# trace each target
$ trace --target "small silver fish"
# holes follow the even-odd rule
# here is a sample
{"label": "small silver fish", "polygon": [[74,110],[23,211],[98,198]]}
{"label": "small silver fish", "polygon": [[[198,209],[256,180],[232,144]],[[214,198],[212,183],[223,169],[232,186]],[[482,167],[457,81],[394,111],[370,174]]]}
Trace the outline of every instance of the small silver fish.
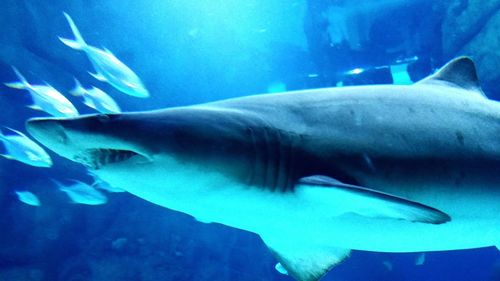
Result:
{"label": "small silver fish", "polygon": [[120,113],[121,111],[120,107],[117,104],[110,96],[100,89],[93,86],[93,87],[89,89],[85,89],[75,77],[75,88],[69,92],[75,96],[80,96],[84,99],[83,103],[87,106],[105,114],[110,113]]}
{"label": "small silver fish", "polygon": [[0,131],[0,141],[2,141],[4,145],[6,150],[6,154],[0,154],[2,156],[8,159],[15,160],[19,161],[32,166],[39,167],[52,167],[52,161],[50,157],[46,151],[41,147],[29,138],[23,133],[13,129],[5,127],[7,129],[17,134],[15,135],[3,135]]}
{"label": "small silver fish", "polygon": [[28,205],[35,206],[37,207],[42,205],[41,204],[40,201],[36,195],[28,191],[15,191],[16,194],[19,200],[20,201]]}
{"label": "small silver fish", "polygon": [[102,193],[93,187],[83,182],[76,180],[72,180],[73,184],[69,185],[64,185],[56,180],[52,180],[58,187],[62,191],[66,193],[73,203],[89,205],[99,205],[107,203],[107,197]]}
{"label": "small silver fish", "polygon": [[67,98],[49,84],[41,85],[31,85],[21,73],[14,67],[12,67],[19,81],[7,83],[4,84],[11,88],[27,90],[30,92],[34,103],[28,107],[35,110],[40,110],[56,117],[75,117],[79,115],[77,110]]}
{"label": "small silver fish", "polygon": [[60,37],[59,38],[63,43],[71,48],[85,52],[88,58],[91,62],[96,72],[97,73],[89,73],[100,81],[107,82],[120,91],[126,94],[136,97],[145,98],[149,97],[149,93],[138,76],[112,53],[106,49],[102,50],[87,44],[84,40],[74,22],[68,14],[64,13],[65,16],[75,37],[75,40],[68,39]]}

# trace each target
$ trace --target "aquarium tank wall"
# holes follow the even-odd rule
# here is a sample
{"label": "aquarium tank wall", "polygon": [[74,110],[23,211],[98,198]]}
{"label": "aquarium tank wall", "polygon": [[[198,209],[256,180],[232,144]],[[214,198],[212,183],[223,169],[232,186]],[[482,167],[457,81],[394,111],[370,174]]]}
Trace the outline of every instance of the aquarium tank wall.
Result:
{"label": "aquarium tank wall", "polygon": [[500,281],[500,142],[499,69],[500,63],[500,1],[426,0],[347,1],[343,0],[121,0],[3,0],[0,16],[0,281],[207,280],[300,280],[377,280]]}

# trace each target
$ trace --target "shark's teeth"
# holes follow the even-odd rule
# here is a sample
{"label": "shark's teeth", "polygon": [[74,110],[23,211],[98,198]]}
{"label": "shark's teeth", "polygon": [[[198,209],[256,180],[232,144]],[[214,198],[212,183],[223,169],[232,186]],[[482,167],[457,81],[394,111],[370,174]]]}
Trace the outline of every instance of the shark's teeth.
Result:
{"label": "shark's teeth", "polygon": [[101,148],[97,149],[88,149],[80,153],[73,158],[75,161],[80,163],[91,169],[95,170],[99,169],[103,166],[109,164],[120,162],[127,160],[134,156],[139,154],[133,151],[116,149],[106,149]]}

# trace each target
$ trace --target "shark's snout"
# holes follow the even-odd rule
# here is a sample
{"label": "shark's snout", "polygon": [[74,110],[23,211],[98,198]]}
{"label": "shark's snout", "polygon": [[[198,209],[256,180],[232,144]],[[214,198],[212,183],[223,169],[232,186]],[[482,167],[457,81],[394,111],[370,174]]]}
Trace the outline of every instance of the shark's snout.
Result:
{"label": "shark's snout", "polygon": [[60,119],[54,118],[35,118],[27,121],[26,126],[28,133],[32,135],[36,140],[49,148],[55,151],[59,146],[63,146],[67,143],[68,137],[62,124]]}

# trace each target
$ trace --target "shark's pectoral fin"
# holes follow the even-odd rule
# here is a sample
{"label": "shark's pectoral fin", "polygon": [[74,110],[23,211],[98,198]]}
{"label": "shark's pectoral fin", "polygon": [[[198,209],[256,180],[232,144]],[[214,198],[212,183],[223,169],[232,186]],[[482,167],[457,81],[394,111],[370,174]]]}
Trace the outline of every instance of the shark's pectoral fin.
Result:
{"label": "shark's pectoral fin", "polygon": [[323,176],[310,176],[299,180],[297,188],[302,188],[306,196],[313,197],[312,200],[316,200],[326,204],[331,204],[333,210],[338,214],[354,213],[363,216],[377,218],[388,218],[405,220],[424,223],[439,224],[452,220],[446,213],[426,205],[389,194],[359,186],[346,184],[329,177]]}
{"label": "shark's pectoral fin", "polygon": [[311,243],[298,242],[291,239],[272,239],[261,236],[268,247],[279,261],[275,268],[281,273],[289,275],[299,281],[314,281],[318,280],[326,274],[333,267],[349,257],[350,253],[350,249],[344,249],[340,248],[319,246]]}

